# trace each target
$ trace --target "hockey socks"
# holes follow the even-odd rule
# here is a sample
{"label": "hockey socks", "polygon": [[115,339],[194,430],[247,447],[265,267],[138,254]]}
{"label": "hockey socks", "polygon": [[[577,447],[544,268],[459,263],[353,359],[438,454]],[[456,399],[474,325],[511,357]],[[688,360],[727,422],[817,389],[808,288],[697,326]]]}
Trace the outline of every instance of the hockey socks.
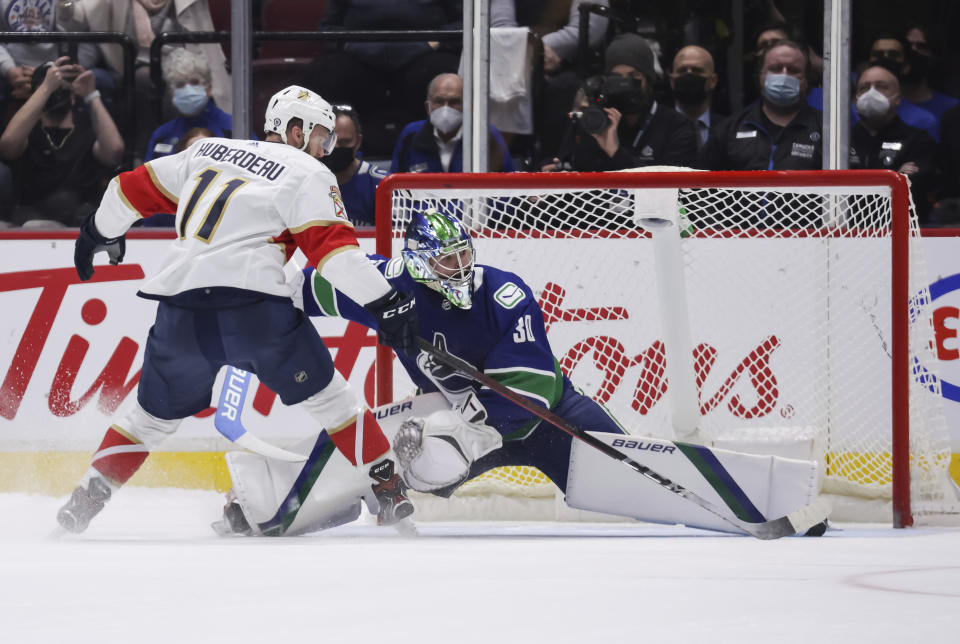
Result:
{"label": "hockey socks", "polygon": [[358,465],[356,454],[359,449],[361,457],[360,464],[366,464],[377,460],[386,455],[390,448],[390,444],[370,410],[366,409],[363,414],[354,417],[339,428],[328,429],[328,433],[336,447],[354,466]]}
{"label": "hockey socks", "polygon": [[92,458],[92,467],[105,477],[119,486],[127,482],[143,463],[149,454],[147,447],[141,442],[130,435],[117,425],[112,425],[106,433],[97,451]]}

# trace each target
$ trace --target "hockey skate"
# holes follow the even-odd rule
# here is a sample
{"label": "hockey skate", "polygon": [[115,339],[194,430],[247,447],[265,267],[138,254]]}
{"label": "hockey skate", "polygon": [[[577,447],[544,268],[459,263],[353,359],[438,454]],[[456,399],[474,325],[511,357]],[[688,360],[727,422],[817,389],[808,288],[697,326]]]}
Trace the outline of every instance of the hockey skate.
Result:
{"label": "hockey skate", "polygon": [[239,503],[231,493],[223,510],[223,515],[221,519],[211,524],[211,526],[216,533],[221,536],[229,536],[233,535],[244,536],[250,535],[252,531],[248,522]]}
{"label": "hockey skate", "polygon": [[392,525],[411,515],[414,510],[413,504],[406,495],[407,487],[399,475],[394,470],[394,464],[392,460],[386,459],[370,467],[369,475],[376,481],[371,487],[379,504],[377,520],[378,525]]}
{"label": "hockey skate", "polygon": [[85,531],[93,517],[97,515],[103,508],[105,504],[111,497],[111,487],[101,478],[92,476],[86,488],[79,486],[73,491],[69,500],[57,513],[57,520],[61,527],[69,532],[80,533]]}
{"label": "hockey skate", "polygon": [[816,524],[804,532],[804,536],[814,537],[818,537],[823,536],[830,526],[829,525],[828,519],[824,519],[824,520]]}

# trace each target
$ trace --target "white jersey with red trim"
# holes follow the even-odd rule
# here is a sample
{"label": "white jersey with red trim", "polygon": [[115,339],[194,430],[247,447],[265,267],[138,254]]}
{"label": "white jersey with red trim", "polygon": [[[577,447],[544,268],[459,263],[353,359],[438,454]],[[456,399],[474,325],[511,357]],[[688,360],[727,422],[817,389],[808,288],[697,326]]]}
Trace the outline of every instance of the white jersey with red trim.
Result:
{"label": "white jersey with red trim", "polygon": [[[347,250],[360,254],[353,228],[346,214],[335,177],[320,161],[291,146],[277,143],[206,137],[179,154],[153,160],[131,172],[121,174],[111,182],[94,220],[99,233],[109,238],[122,234],[139,218],[162,212],[176,212],[176,238],[158,273],[151,276],[140,289],[144,295],[162,298],[201,288],[230,287],[289,297],[290,293],[282,268],[298,245],[313,264],[321,268],[328,259]],[[387,292],[377,281],[370,292]],[[376,279],[355,274],[354,279]]]}

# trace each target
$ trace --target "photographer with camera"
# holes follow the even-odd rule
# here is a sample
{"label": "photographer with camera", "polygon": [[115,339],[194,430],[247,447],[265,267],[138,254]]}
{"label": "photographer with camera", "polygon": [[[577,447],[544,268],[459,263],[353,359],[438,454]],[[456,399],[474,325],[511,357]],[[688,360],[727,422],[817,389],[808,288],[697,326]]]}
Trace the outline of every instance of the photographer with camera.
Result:
{"label": "photographer with camera", "polygon": [[85,215],[99,203],[108,178],[122,159],[124,143],[114,122],[105,108],[95,87],[94,74],[64,56],[34,69],[31,80],[32,94],[12,118],[0,137],[0,156],[12,166],[15,187],[19,193],[13,217],[15,223],[38,219],[54,221],[66,226],[78,226]]}
{"label": "photographer with camera", "polygon": [[646,40],[637,34],[625,33],[614,38],[605,51],[605,75],[587,79],[577,99],[566,135],[557,155],[543,170],[606,171],[653,165],[694,166],[697,158],[697,133],[693,120],[671,108],[659,105],[653,97],[653,84],[655,80],[654,55]]}

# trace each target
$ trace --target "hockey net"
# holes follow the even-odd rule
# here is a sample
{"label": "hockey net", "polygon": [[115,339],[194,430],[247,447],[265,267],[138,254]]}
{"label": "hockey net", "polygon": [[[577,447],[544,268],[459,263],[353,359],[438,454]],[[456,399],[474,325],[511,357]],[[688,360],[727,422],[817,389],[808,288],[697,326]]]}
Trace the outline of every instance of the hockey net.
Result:
{"label": "hockey net", "polygon": [[[539,298],[554,354],[575,385],[602,404],[633,434],[674,438],[676,426],[692,422],[698,429],[697,442],[744,451],[761,451],[816,458],[825,464],[824,492],[865,502],[835,507],[853,509],[852,519],[880,519],[862,508],[879,508],[898,525],[959,510],[948,470],[951,454],[935,368],[926,273],[917,223],[904,177],[884,170],[786,173],[642,172],[590,174],[393,175],[381,184],[378,200],[378,253],[396,255],[412,211],[432,207],[459,217],[475,238],[477,262],[517,272]],[[456,496],[485,498],[488,506],[538,498],[554,504],[556,488],[535,468],[501,468],[463,486]],[[380,389],[396,398],[412,393],[410,381],[396,367],[380,379]]]}

